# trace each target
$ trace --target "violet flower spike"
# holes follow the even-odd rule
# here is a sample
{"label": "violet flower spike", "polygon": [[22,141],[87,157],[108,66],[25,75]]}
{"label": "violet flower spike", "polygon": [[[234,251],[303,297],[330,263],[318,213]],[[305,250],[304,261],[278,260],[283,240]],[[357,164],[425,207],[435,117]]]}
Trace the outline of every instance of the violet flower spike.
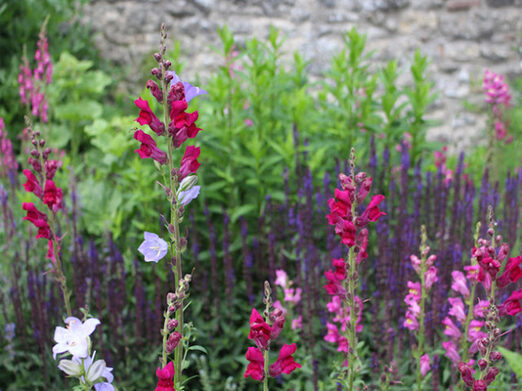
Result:
{"label": "violet flower spike", "polygon": [[183,85],[184,87],[185,95],[185,99],[188,104],[194,97],[204,94],[208,94],[208,92],[187,82],[182,81],[181,80],[177,74],[173,71],[168,71],[165,73],[173,75],[173,78],[169,87],[169,88],[176,83],[181,81]]}
{"label": "violet flower spike", "polygon": [[97,325],[101,323],[98,319],[94,318],[87,319],[84,324],[77,317],[69,317],[64,320],[68,328],[57,327],[54,334],[54,340],[58,343],[52,348],[54,360],[57,354],[63,353],[67,351],[76,357],[83,358],[88,356],[88,338],[94,331]]}
{"label": "violet flower spike", "polygon": [[156,263],[166,255],[168,251],[168,246],[167,242],[162,239],[156,234],[148,232],[144,232],[144,242],[139,246],[138,251],[144,255],[146,262],[156,262]]}

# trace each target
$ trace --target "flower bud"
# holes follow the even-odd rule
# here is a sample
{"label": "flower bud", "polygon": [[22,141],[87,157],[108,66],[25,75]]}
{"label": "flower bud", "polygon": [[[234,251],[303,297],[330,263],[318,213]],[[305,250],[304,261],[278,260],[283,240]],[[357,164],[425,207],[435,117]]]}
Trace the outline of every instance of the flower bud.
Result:
{"label": "flower bud", "polygon": [[195,175],[189,175],[182,180],[177,191],[178,197],[180,192],[189,190],[190,189],[195,185],[196,185],[198,181],[198,177]]}
{"label": "flower bud", "polygon": [[45,146],[46,141],[43,139],[42,138],[39,142],[40,147],[44,148],[43,147]]}
{"label": "flower bud", "polygon": [[177,347],[182,337],[180,332],[175,331],[170,335],[168,340],[168,344],[173,346],[175,348]]}
{"label": "flower bud", "polygon": [[165,61],[163,65],[164,65],[164,69],[167,70],[169,69],[171,65],[171,61],[167,61],[169,60]]}
{"label": "flower bud", "polygon": [[86,380],[91,383],[93,383],[97,381],[103,374],[106,368],[106,362],[103,360],[97,360],[90,366],[87,372],[86,376]]}
{"label": "flower bud", "polygon": [[154,53],[154,56],[153,54],[155,61],[159,63],[161,61],[162,57],[159,53]]}
{"label": "flower bud", "polygon": [[482,370],[486,368],[488,364],[486,360],[484,359],[479,359],[477,363],[480,369]]}
{"label": "flower bud", "polygon": [[187,244],[187,239],[185,237],[181,237],[180,240],[180,246],[183,251],[186,248]]}
{"label": "flower bud", "polygon": [[82,369],[79,364],[71,360],[66,359],[60,360],[58,367],[58,368],[64,372],[69,376],[74,377],[79,377],[82,373]]}
{"label": "flower bud", "polygon": [[151,70],[151,74],[161,80],[161,78],[162,74],[160,69],[158,68],[154,68]]}
{"label": "flower bud", "polygon": [[164,78],[167,83],[168,83],[173,79],[173,75],[171,73],[167,73],[165,76],[165,78]]}
{"label": "flower bud", "polygon": [[503,356],[500,352],[496,351],[494,352],[492,352],[490,356],[491,361],[493,362],[501,360],[503,357]]}
{"label": "flower bud", "polygon": [[487,231],[487,234],[492,237],[494,235],[494,231],[493,228],[489,228]]}
{"label": "flower bud", "polygon": [[175,300],[176,302],[177,297],[175,293],[169,292],[167,295],[167,303],[169,304],[174,302]]}
{"label": "flower bud", "polygon": [[34,149],[30,151],[31,156],[35,157],[33,158],[38,158],[40,156],[39,152],[35,149]]}
{"label": "flower bud", "polygon": [[38,142],[36,139],[32,139],[32,145],[36,147],[38,143]]}
{"label": "flower bud", "polygon": [[495,379],[499,372],[499,369],[496,367],[491,367],[484,378],[484,382],[485,381],[487,385],[491,384]]}
{"label": "flower bud", "polygon": [[167,328],[170,332],[178,327],[178,321],[175,319],[170,319],[167,324]]}

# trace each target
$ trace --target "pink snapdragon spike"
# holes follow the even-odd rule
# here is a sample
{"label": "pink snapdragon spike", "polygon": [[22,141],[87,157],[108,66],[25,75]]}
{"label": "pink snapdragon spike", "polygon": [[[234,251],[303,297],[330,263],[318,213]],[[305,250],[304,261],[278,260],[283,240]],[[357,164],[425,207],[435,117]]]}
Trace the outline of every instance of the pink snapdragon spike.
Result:
{"label": "pink snapdragon spike", "polygon": [[174,386],[173,378],[175,374],[174,366],[172,361],[171,361],[163,368],[158,367],[156,371],[156,375],[158,379],[157,385],[154,391],[175,391]]}
{"label": "pink snapdragon spike", "polygon": [[486,102],[495,105],[508,106],[511,100],[511,96],[509,92],[509,88],[508,84],[504,82],[503,76],[493,72],[486,69],[483,82],[483,88],[486,95]]}
{"label": "pink snapdragon spike", "polygon": [[512,135],[508,137],[508,125],[503,117],[503,109],[504,109],[510,106],[511,97],[508,84],[504,82],[503,76],[490,71],[486,69],[483,84],[483,88],[486,96],[485,101],[490,104],[492,108],[495,137],[498,140],[505,140],[506,143],[510,143],[514,139]]}

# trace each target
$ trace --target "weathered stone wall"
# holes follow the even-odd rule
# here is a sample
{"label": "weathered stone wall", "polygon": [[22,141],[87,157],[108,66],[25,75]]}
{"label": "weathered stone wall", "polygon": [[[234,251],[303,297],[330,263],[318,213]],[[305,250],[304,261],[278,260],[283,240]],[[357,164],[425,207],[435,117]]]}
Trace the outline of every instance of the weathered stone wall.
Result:
{"label": "weathered stone wall", "polygon": [[[167,24],[170,37],[180,41],[186,65],[185,78],[189,79],[197,72],[203,79],[222,62],[212,48],[220,45],[217,27],[227,24],[236,36],[239,45],[252,35],[265,40],[271,24],[278,28],[286,38],[283,48],[289,53],[298,50],[311,62],[310,71],[317,76],[328,67],[330,57],[343,47],[342,34],[353,27],[367,35],[367,48],[374,51],[377,64],[396,57],[405,68],[417,47],[431,58],[430,72],[440,96],[432,108],[430,118],[444,120],[443,125],[432,130],[429,137],[444,138],[451,144],[462,147],[473,141],[485,123],[483,116],[467,113],[462,106],[462,101],[481,102],[481,80],[486,67],[511,77],[522,76],[522,0],[94,0],[84,8],[84,20],[91,23],[95,33],[95,41],[106,58],[131,69],[137,69],[144,56],[157,48],[159,39],[159,27],[162,21]],[[404,71],[403,80],[410,76]]]}

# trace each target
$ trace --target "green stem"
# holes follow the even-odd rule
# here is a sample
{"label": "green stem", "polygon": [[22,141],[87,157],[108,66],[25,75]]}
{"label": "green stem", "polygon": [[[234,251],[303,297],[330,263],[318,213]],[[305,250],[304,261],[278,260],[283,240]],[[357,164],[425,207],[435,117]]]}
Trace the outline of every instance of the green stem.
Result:
{"label": "green stem", "polygon": [[348,382],[349,386],[348,390],[351,391],[353,390],[354,375],[354,361],[357,356],[356,351],[357,340],[356,335],[355,326],[356,328],[355,307],[355,285],[353,277],[354,275],[355,264],[354,260],[355,260],[353,248],[350,248],[349,253],[348,259],[349,267],[349,278],[348,282],[349,294],[350,322],[349,332],[348,337],[349,344],[348,353],[348,362],[349,366],[348,371]]}
{"label": "green stem", "polygon": [[268,384],[268,380],[269,372],[268,374],[269,362],[269,353],[267,349],[264,353],[264,372],[263,387],[263,391],[269,391]]}
{"label": "green stem", "polygon": [[[174,168],[173,155],[173,146],[172,141],[167,134],[168,145],[169,187],[171,193],[169,198],[170,206],[170,223],[174,230],[173,237],[171,236],[170,248],[174,261],[170,263],[175,279],[175,291],[179,285],[179,281],[182,277],[181,253],[180,242],[179,217],[178,212],[176,190],[178,184],[177,178],[173,178],[172,172]],[[175,378],[175,383],[177,387],[181,387],[182,375],[183,343],[180,342],[176,348],[174,354]],[[168,94],[167,83],[162,76],[163,107],[165,127],[168,129],[169,121],[168,102]],[[178,326],[177,330],[183,336],[183,301],[181,301],[181,306],[176,313],[176,318],[178,321]]]}
{"label": "green stem", "polygon": [[63,296],[64,302],[66,309],[67,317],[72,316],[70,301],[70,293],[67,287],[66,277],[63,272],[63,267],[62,261],[60,257],[59,250],[55,234],[55,214],[51,210],[50,217],[50,226],[52,234],[52,242],[54,254],[56,261],[56,268],[58,276],[58,280],[60,284],[60,288]]}

